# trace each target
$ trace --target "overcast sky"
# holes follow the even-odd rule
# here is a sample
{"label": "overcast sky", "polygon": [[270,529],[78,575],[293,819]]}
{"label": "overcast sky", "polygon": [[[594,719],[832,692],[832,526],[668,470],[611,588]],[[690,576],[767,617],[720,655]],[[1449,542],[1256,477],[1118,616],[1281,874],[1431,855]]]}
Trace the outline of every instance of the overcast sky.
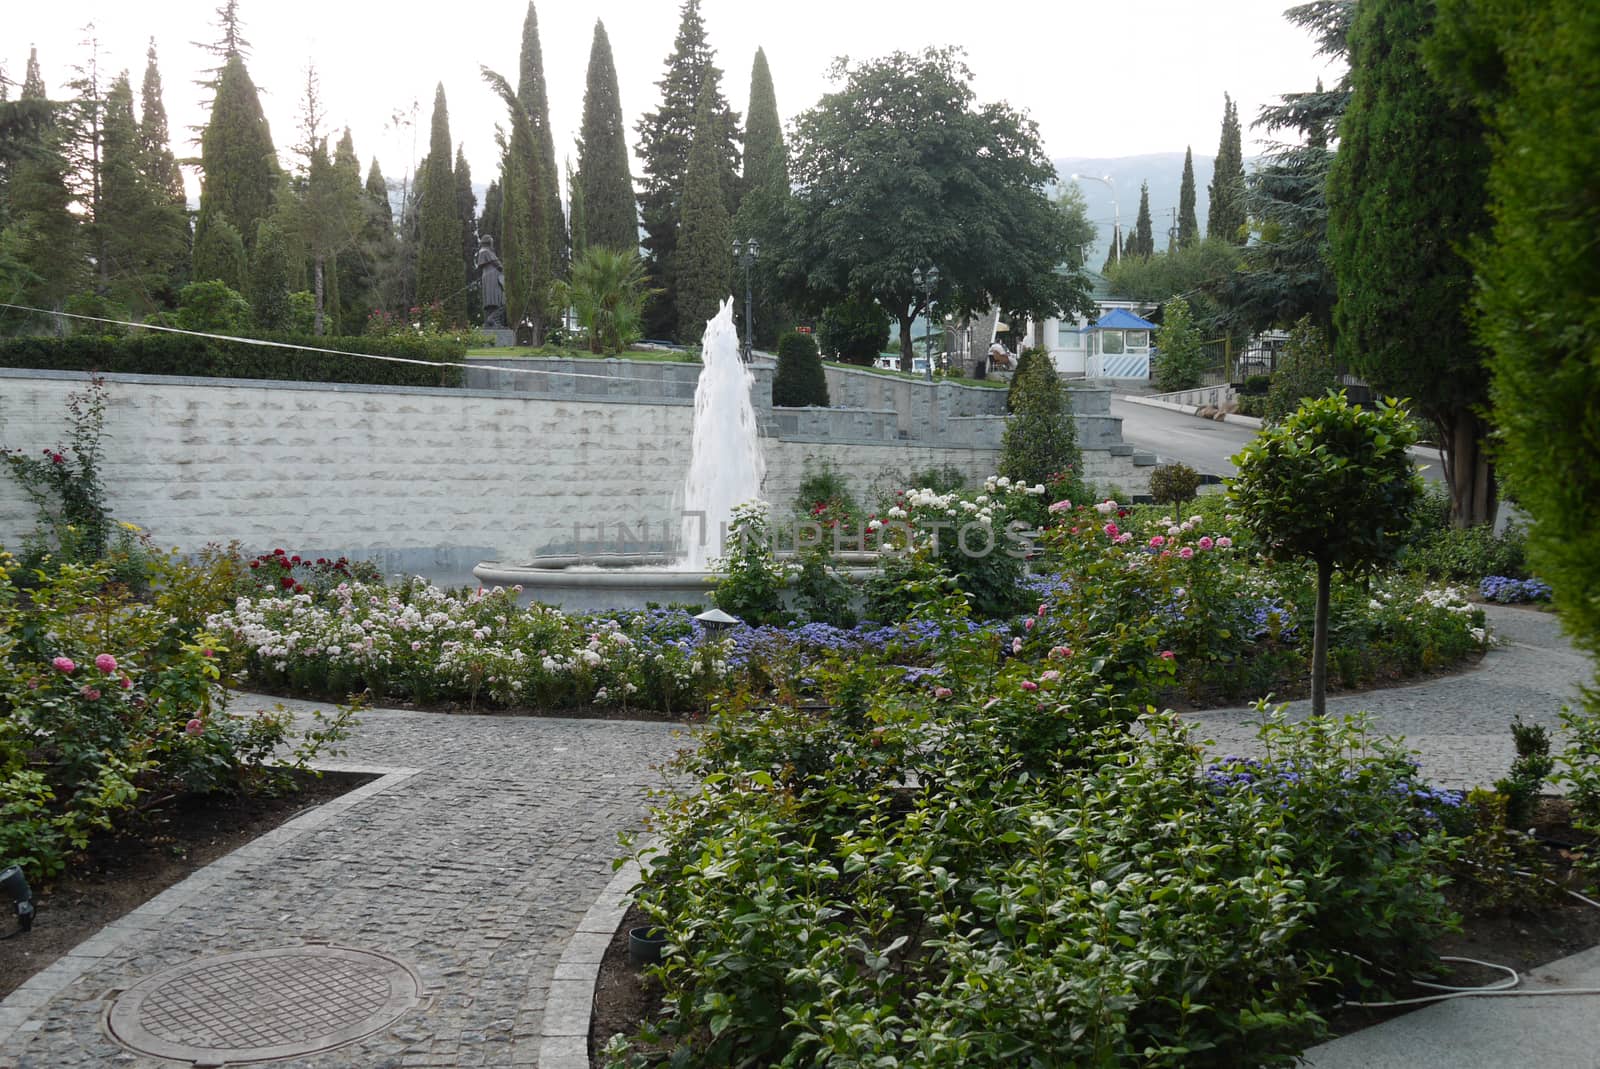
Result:
{"label": "overcast sky", "polygon": [[[1120,156],[1167,151],[1215,154],[1225,90],[1239,102],[1247,158],[1260,150],[1249,124],[1263,104],[1337,74],[1316,57],[1309,37],[1281,17],[1290,0],[1121,0],[1114,2],[1023,0],[888,2],[877,0],[817,0],[782,6],[745,0],[702,0],[702,13],[732,107],[744,112],[754,50],[765,48],[786,122],[830,90],[826,69],[838,54],[860,59],[932,45],[963,45],[980,101],[1004,100],[1032,114],[1050,156]],[[464,147],[476,184],[485,185],[498,167],[494,131],[505,112],[478,76],[481,63],[515,80],[525,2],[502,0],[425,5],[321,0],[240,0],[245,35],[253,47],[247,65],[259,87],[280,156],[293,144],[308,62],[316,65],[330,127],[349,126],[364,166],[376,155],[387,178],[398,184],[425,150],[435,84],[446,87],[452,138]],[[213,60],[190,42],[215,40],[215,0],[73,0],[55,5],[18,0],[10,6],[0,57],[7,78],[21,81],[30,45],[37,46],[46,80],[54,95],[87,55],[84,26],[94,23],[107,72],[129,68],[137,97],[148,39],[155,38],[177,155],[198,154],[188,128],[204,122],[203,91],[192,83]],[[680,15],[677,0],[542,1],[536,5],[558,157],[573,155],[595,18],[603,19],[612,44],[631,147],[638,116],[660,105],[658,87]],[[409,124],[417,103],[415,146]]]}

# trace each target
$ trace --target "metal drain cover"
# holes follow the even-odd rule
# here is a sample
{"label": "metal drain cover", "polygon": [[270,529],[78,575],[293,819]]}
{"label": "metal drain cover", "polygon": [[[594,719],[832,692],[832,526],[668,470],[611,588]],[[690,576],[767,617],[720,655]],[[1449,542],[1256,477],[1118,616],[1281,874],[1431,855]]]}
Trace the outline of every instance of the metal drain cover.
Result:
{"label": "metal drain cover", "polygon": [[113,1038],[136,1052],[205,1065],[281,1059],[332,1049],[372,1034],[400,1017],[422,999],[417,976],[399,961],[368,950],[318,945],[236,953],[205,958],[152,976],[120,994],[110,1008],[106,1023]]}

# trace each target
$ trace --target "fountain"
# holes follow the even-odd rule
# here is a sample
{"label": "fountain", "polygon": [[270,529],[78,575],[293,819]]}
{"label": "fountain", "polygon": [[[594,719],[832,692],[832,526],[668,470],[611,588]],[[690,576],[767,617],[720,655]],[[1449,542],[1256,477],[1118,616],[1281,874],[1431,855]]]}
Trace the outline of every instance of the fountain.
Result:
{"label": "fountain", "polygon": [[743,362],[729,298],[707,325],[702,342],[702,366],[695,395],[691,459],[684,484],[680,552],[675,560],[661,554],[568,555],[539,557],[519,566],[486,560],[475,567],[472,574],[485,585],[522,586],[525,599],[559,605],[574,612],[643,606],[646,602],[707,601],[716,573],[707,569],[720,554],[727,526],[737,505],[759,498],[765,467],[751,395],[753,377]]}

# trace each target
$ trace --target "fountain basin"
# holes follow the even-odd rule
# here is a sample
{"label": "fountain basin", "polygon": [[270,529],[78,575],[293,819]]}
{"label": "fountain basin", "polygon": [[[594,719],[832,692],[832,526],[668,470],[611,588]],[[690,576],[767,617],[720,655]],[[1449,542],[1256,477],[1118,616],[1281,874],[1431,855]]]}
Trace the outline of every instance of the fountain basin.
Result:
{"label": "fountain basin", "polygon": [[[537,603],[559,607],[568,613],[581,613],[645,609],[648,603],[710,605],[714,586],[724,575],[715,571],[642,566],[646,560],[659,561],[653,556],[620,554],[605,558],[603,567],[597,558],[548,557],[524,563],[480,562],[472,572],[483,586],[522,587],[519,604]],[[841,574],[855,585],[877,571],[870,567],[840,568]]]}

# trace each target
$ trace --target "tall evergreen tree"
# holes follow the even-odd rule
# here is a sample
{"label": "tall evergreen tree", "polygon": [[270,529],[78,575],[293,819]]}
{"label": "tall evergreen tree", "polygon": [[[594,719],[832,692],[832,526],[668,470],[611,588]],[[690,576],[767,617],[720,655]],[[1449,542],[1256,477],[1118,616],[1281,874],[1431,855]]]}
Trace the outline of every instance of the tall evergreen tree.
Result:
{"label": "tall evergreen tree", "polygon": [[1245,213],[1241,129],[1235,102],[1225,93],[1225,108],[1212,182],[1209,188],[1210,195],[1207,228],[1207,237],[1220,237],[1238,244],[1244,244],[1243,228],[1246,221]]}
{"label": "tall evergreen tree", "polygon": [[587,209],[582,187],[578,181],[569,157],[566,162],[566,178],[569,196],[568,222],[569,226],[568,245],[574,263],[580,258],[587,247]]}
{"label": "tall evergreen tree", "polygon": [[103,296],[109,291],[109,261],[104,224],[106,214],[103,199],[104,127],[107,92],[99,66],[100,54],[95,28],[92,23],[86,28],[88,36],[80,43],[89,51],[85,60],[73,68],[76,75],[67,83],[73,95],[61,112],[68,185],[80,205],[87,213],[86,228],[96,274],[96,291]]}
{"label": "tall evergreen tree", "polygon": [[1153,225],[1150,211],[1148,181],[1141,183],[1140,200],[1133,239],[1135,254],[1144,259],[1150,258],[1154,253]]}
{"label": "tall evergreen tree", "polygon": [[248,253],[237,229],[221,212],[214,211],[208,214],[202,213],[197,227],[193,257],[192,277],[194,282],[220,281],[234,290],[243,291],[248,275]]}
{"label": "tall evergreen tree", "polygon": [[1461,526],[1493,522],[1497,508],[1496,486],[1486,447],[1492,431],[1481,416],[1489,396],[1485,354],[1471,335],[1467,313],[1474,279],[1464,252],[1487,227],[1486,178],[1490,152],[1481,117],[1465,102],[1446,94],[1428,75],[1421,54],[1434,29],[1434,5],[1413,0],[1364,0],[1357,5],[1350,37],[1352,94],[1339,129],[1340,145],[1328,179],[1330,257],[1339,295],[1333,314],[1339,360],[1384,393],[1410,398],[1413,410],[1433,424],[1451,491],[1453,521]]}
{"label": "tall evergreen tree", "polygon": [[523,27],[517,95],[529,119],[538,165],[534,172],[535,182],[533,194],[538,200],[534,208],[535,216],[542,215],[547,252],[539,258],[547,260],[546,270],[552,279],[564,275],[566,227],[562,207],[552,128],[549,115],[547,86],[542,66],[542,53],[534,4],[530,0]]}
{"label": "tall evergreen tree", "polygon": [[730,222],[719,181],[721,138],[715,113],[716,89],[709,79],[702,88],[696,133],[689,157],[682,202],[682,222],[678,253],[678,338],[697,339],[704,331],[706,322],[715,316],[721,302],[729,296],[732,263]]}
{"label": "tall evergreen tree", "polygon": [[543,343],[546,299],[554,277],[551,269],[550,244],[545,229],[550,223],[543,199],[533,195],[541,165],[529,115],[504,77],[484,68],[483,77],[505,103],[512,125],[512,136],[504,147],[501,186],[501,231],[500,256],[503,264],[507,322],[515,326],[525,319],[533,324],[535,344]]}
{"label": "tall evergreen tree", "polygon": [[590,54],[579,144],[578,186],[586,214],[584,236],[588,245],[622,251],[638,249],[638,208],[635,200],[616,72],[610,45],[603,23],[597,20]]}
{"label": "tall evergreen tree", "polygon": [[491,235],[498,244],[501,235],[503,214],[503,202],[499,180],[490,181],[485,193],[483,208],[478,221],[478,233]]}
{"label": "tall evergreen tree", "polygon": [[[470,168],[462,146],[458,144],[454,166],[456,205],[460,229],[461,266],[462,284],[467,287],[468,296],[477,293],[473,285],[476,278],[476,255],[478,247],[477,214],[476,194],[473,190]],[[475,318],[481,307],[481,300],[474,299],[467,302],[467,314],[469,322]]]}
{"label": "tall evergreen tree", "polygon": [[147,179],[154,187],[162,191],[171,203],[184,208],[187,199],[180,170],[170,146],[170,137],[154,38],[151,38],[147,53],[147,63],[141,88],[139,136],[143,158],[143,169]]}
{"label": "tall evergreen tree", "polygon": [[260,105],[258,94],[239,53],[228,55],[221,70],[208,122],[201,139],[202,185],[196,243],[207,220],[220,214],[246,238],[247,247],[254,240],[259,222],[270,213],[278,185],[279,167],[267,120]]}
{"label": "tall evergreen tree", "polygon": [[[706,83],[712,87],[714,125],[720,134],[718,176],[727,215],[735,211],[739,154],[732,135],[738,128],[738,117],[729,110],[720,88],[721,71],[714,64],[697,0],[684,0],[679,27],[663,79],[657,83],[664,95],[659,109],[642,117],[638,126],[640,137],[639,151],[644,170],[639,201],[645,234],[646,267],[659,296],[647,306],[644,327],[647,336],[659,337],[672,335],[678,322],[676,262],[688,160],[695,139],[699,99]],[[702,332],[695,328],[694,339]]]}
{"label": "tall evergreen tree", "polygon": [[292,309],[290,299],[290,269],[284,236],[275,219],[270,217],[259,223],[257,239],[250,257],[249,274],[245,292],[257,328],[268,331],[284,331],[290,329]]}
{"label": "tall evergreen tree", "polygon": [[1186,146],[1185,162],[1181,181],[1177,240],[1180,247],[1186,247],[1196,242],[1200,236],[1196,213],[1196,188],[1192,152],[1192,146]]}
{"label": "tall evergreen tree", "polygon": [[430,147],[426,170],[421,173],[421,201],[418,213],[419,224],[417,282],[417,304],[424,307],[436,301],[443,303],[446,322],[457,323],[463,321],[466,303],[461,262],[461,235],[452,167],[451,140],[445,93],[441,82],[437,87],[431,122]]}
{"label": "tall evergreen tree", "polygon": [[775,266],[782,236],[783,218],[791,197],[787,157],[770,69],[763,50],[758,48],[752,66],[749,106],[744,134],[743,194],[734,224],[735,239],[754,239],[768,251],[764,258],[758,257],[751,270],[754,305],[753,336],[757,344],[769,348],[776,345],[783,324],[792,320],[788,311],[781,307],[781,293]]}
{"label": "tall evergreen tree", "polygon": [[393,310],[401,304],[398,252],[394,228],[394,216],[387,183],[375,156],[371,162],[362,198],[365,214],[357,264],[362,276],[362,282],[358,289],[363,298],[362,304],[355,307],[363,318],[375,309]]}
{"label": "tall evergreen tree", "polygon": [[57,121],[58,110],[48,99],[36,50],[31,48],[19,103],[30,107],[40,117],[35,136],[26,144],[11,168],[8,184],[9,216],[4,245],[17,266],[15,276],[20,283],[19,301],[40,308],[59,310],[67,296],[81,291],[89,281],[88,250],[80,216],[71,210],[73,198],[66,179],[67,166],[63,150],[64,131]]}
{"label": "tall evergreen tree", "polygon": [[107,96],[102,139],[101,218],[98,224],[106,294],[140,317],[171,303],[176,272],[187,253],[187,221],[182,207],[171,200],[169,191],[153,181],[141,167],[146,159],[133,109],[133,92],[125,71],[115,79]]}
{"label": "tall evergreen tree", "polygon": [[365,185],[368,206],[375,217],[385,229],[392,229],[394,221],[393,209],[389,197],[388,185],[382,173],[378,158],[372,157]]}

